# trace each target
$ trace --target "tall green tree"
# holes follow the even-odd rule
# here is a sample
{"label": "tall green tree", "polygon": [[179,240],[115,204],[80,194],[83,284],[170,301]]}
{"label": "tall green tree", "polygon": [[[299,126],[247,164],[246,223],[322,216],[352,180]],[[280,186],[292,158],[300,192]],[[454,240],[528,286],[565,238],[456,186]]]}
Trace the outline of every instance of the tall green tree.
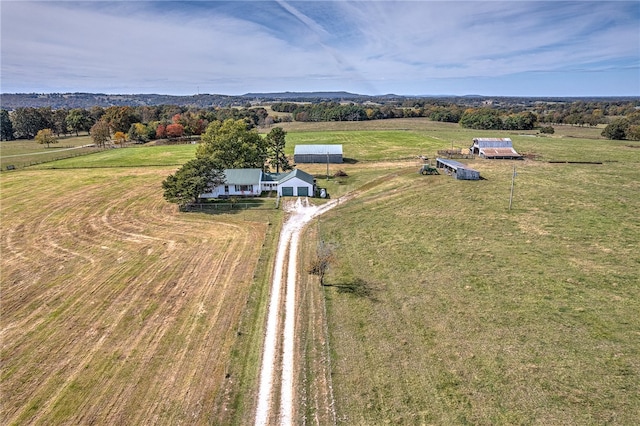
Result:
{"label": "tall green tree", "polygon": [[224,183],[225,180],[223,168],[220,163],[210,158],[209,157],[192,159],[186,163],[173,174],[168,176],[162,183],[164,191],[164,197],[167,201],[178,204],[181,208],[192,202],[197,202],[200,195],[211,191],[218,185]]}
{"label": "tall green tree", "polygon": [[215,121],[208,126],[206,131],[202,136],[202,143],[197,147],[196,158],[209,158],[221,164],[223,168],[263,168],[267,158],[267,141],[259,135],[255,129],[249,129],[247,123],[243,120],[228,119],[223,122]]}
{"label": "tall green tree", "polygon": [[286,133],[281,127],[275,127],[266,135],[267,148],[269,164],[276,169],[276,173],[280,173],[280,170],[287,171],[292,169],[288,159],[285,154],[286,137]]}
{"label": "tall green tree", "polygon": [[69,132],[69,127],[68,123],[66,119],[68,115],[68,109],[56,109],[52,114],[53,125],[52,129],[56,136],[65,135]]}
{"label": "tall green tree", "polygon": [[4,140],[6,141],[14,139],[14,134],[13,125],[10,118],[8,111],[0,108],[0,140]]}
{"label": "tall green tree", "polygon": [[503,128],[503,123],[497,110],[489,108],[479,108],[477,109],[467,109],[462,115],[459,122],[461,127],[476,129],[493,130],[499,130]]}
{"label": "tall green tree", "polygon": [[113,106],[106,108],[103,118],[110,126],[112,131],[117,132],[119,131],[124,133],[128,132],[133,123],[140,122],[140,118],[134,109],[129,106],[120,106],[122,107]]}
{"label": "tall green tree", "polygon": [[17,138],[33,139],[39,130],[51,127],[47,118],[45,109],[41,109],[29,107],[17,108],[10,116],[12,122],[14,133]]}
{"label": "tall green tree", "polygon": [[537,116],[530,112],[521,112],[523,113],[513,114],[508,116],[504,119],[503,126],[504,130],[530,130],[534,128],[537,122]]}
{"label": "tall green tree", "polygon": [[69,111],[67,115],[66,120],[70,129],[76,133],[76,136],[78,136],[80,131],[84,131],[88,132],[94,122],[90,114],[90,112],[85,109],[81,108],[77,108]]}
{"label": "tall green tree", "polygon": [[626,118],[622,118],[614,120],[611,124],[606,126],[601,135],[609,139],[616,140],[622,140],[626,138],[627,131],[630,127],[630,121]]}
{"label": "tall green tree", "polygon": [[105,110],[103,107],[99,106],[95,105],[97,106],[92,106],[89,110],[89,114],[91,118],[93,123],[95,123],[100,120],[104,116],[105,112]]}
{"label": "tall green tree", "polygon": [[129,139],[141,143],[146,142],[150,140],[150,130],[145,124],[141,123],[133,123],[130,128],[128,134]]}
{"label": "tall green tree", "polygon": [[91,127],[90,131],[91,137],[95,144],[100,147],[105,147],[106,142],[110,140],[110,127],[108,123],[104,120],[100,120]]}
{"label": "tall green tree", "polygon": [[42,129],[38,131],[35,137],[35,141],[40,144],[46,144],[48,149],[50,146],[50,144],[54,143],[54,144],[59,142],[57,138],[54,135],[52,130],[47,128],[48,129]]}

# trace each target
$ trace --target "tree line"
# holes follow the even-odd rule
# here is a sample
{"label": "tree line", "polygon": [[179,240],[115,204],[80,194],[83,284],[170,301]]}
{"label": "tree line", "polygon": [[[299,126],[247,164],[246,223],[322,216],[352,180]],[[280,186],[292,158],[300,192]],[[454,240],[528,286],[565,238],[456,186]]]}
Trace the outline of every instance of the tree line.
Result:
{"label": "tree line", "polygon": [[[625,138],[638,140],[633,126],[637,124],[636,115],[640,106],[639,101],[575,101],[571,102],[539,101],[528,103],[498,102],[458,101],[444,102],[440,100],[407,99],[402,101],[395,101],[384,105],[329,102],[321,102],[313,104],[304,103],[278,102],[271,105],[272,111],[290,113],[293,120],[305,122],[330,121],[358,121],[397,118],[424,117],[434,121],[459,123],[462,127],[487,130],[530,130],[547,123],[543,128],[548,132],[551,125],[596,126],[600,124],[614,124],[616,129],[623,127]],[[619,130],[615,132],[607,131],[603,132],[603,136],[615,135],[620,136]],[[618,122],[623,116],[627,121]]]}
{"label": "tree line", "polygon": [[230,119],[241,119],[255,127],[269,126],[286,121],[316,122],[321,121],[358,121],[418,117],[425,117],[434,121],[458,123],[463,127],[478,129],[509,130],[530,130],[539,126],[547,132],[554,125],[594,126],[607,123],[608,130],[603,131],[603,137],[638,140],[638,100],[543,101],[521,100],[499,100],[495,102],[471,98],[456,98],[451,100],[433,99],[414,99],[394,100],[383,103],[364,102],[360,103],[325,101],[309,103],[277,102],[271,104],[272,114],[262,107],[221,107],[201,108],[172,105],[146,106],[121,106],[62,109],[23,107],[12,111],[0,110],[2,140],[23,139],[33,139],[41,129],[49,129],[57,137],[84,132],[90,133],[93,126],[99,123],[98,129],[108,126],[110,133],[124,135],[126,140],[142,143],[153,139],[178,138],[185,136],[201,135],[210,123]]}
{"label": "tree line", "polygon": [[102,121],[108,126],[111,134],[120,132],[126,135],[127,139],[136,142],[144,142],[155,139],[173,138],[203,134],[209,123],[229,119],[242,119],[252,126],[267,126],[276,123],[278,118],[270,117],[265,108],[209,108],[203,109],[184,107],[173,105],[162,105],[160,106],[113,106],[105,108],[97,106],[91,108],[55,109],[48,107],[29,107],[17,108],[10,112],[4,109],[0,110],[1,140],[26,139],[34,139],[40,130],[49,129],[57,137],[83,133],[91,133],[92,126],[99,124],[103,127]]}

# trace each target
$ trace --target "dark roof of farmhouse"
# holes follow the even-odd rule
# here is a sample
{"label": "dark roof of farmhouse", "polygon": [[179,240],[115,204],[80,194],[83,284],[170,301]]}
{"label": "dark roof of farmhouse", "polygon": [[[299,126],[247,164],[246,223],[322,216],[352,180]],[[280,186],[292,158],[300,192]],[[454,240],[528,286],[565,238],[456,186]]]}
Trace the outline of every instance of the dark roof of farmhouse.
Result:
{"label": "dark roof of farmhouse", "polygon": [[337,144],[335,145],[296,145],[294,149],[294,155],[308,154],[315,155],[342,155],[342,144]]}

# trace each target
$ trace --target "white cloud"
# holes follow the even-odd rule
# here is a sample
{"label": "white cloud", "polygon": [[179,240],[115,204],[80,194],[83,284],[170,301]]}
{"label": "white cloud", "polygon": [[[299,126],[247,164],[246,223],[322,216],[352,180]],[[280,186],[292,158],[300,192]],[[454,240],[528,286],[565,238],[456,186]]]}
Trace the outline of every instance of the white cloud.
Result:
{"label": "white cloud", "polygon": [[[443,86],[451,87],[464,78],[492,78],[497,88],[501,77],[537,72],[567,72],[631,68],[639,63],[640,39],[637,30],[640,20],[637,3],[629,2],[448,2],[385,1],[365,2],[199,2],[195,3],[127,2],[40,2],[2,2],[2,91],[77,91],[191,93],[200,92],[236,94],[252,91],[309,90],[348,90],[374,94],[403,90],[405,94],[430,93],[430,83],[453,79]],[[629,95],[638,94],[640,83],[627,81]]]}

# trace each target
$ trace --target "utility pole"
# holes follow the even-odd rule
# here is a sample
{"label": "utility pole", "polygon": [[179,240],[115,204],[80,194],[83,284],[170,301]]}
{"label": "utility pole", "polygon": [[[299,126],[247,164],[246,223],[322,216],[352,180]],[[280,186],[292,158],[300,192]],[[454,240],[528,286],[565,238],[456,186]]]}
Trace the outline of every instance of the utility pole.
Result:
{"label": "utility pole", "polygon": [[509,205],[509,210],[511,210],[512,206],[513,195],[514,191],[514,185],[516,174],[516,169],[515,165],[514,165],[512,177],[511,187]]}
{"label": "utility pole", "polygon": [[328,182],[329,176],[329,152],[327,152],[327,167],[326,178]]}

